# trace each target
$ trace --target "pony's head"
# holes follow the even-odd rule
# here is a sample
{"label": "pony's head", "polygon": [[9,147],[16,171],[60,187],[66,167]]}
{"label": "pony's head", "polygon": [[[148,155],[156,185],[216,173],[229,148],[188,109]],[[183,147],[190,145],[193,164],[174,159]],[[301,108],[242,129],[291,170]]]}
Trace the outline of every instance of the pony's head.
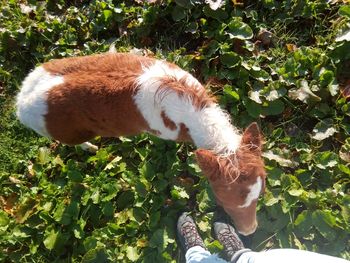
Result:
{"label": "pony's head", "polygon": [[227,214],[229,214],[235,225],[239,233],[246,235],[252,234],[256,229],[257,225],[256,214],[256,207],[259,195],[265,190],[265,179],[266,175],[263,160],[261,156],[261,147],[262,141],[260,132],[257,124],[253,123],[244,131],[239,149],[233,154],[226,156],[219,156],[208,150],[200,149],[195,152],[199,166],[204,174],[208,179],[215,195],[217,203],[224,208]]}

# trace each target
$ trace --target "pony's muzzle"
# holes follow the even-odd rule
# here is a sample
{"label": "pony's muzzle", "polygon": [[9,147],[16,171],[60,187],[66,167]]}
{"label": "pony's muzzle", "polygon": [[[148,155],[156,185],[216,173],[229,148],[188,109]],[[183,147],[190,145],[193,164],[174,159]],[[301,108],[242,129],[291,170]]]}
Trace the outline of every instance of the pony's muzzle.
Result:
{"label": "pony's muzzle", "polygon": [[252,234],[256,231],[258,224],[256,220],[255,220],[253,224],[251,226],[245,227],[240,228],[236,226],[237,227],[237,231],[241,234],[245,236],[251,235]]}

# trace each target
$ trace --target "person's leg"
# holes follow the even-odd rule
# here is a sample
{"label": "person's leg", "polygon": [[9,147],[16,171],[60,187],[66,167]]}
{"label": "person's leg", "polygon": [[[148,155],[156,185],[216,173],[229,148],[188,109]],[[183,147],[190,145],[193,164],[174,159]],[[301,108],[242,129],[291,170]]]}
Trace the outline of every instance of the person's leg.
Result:
{"label": "person's leg", "polygon": [[209,251],[205,249],[204,243],[198,232],[195,224],[193,219],[187,213],[183,213],[178,219],[177,228],[177,234],[182,248],[185,253],[186,263],[226,263],[228,262],[223,260],[216,255],[212,255]]}
{"label": "person's leg", "polygon": [[217,255],[216,254],[212,254],[207,250],[200,246],[194,246],[187,250],[185,257],[186,259],[186,263],[226,263],[228,262],[222,259]]}
{"label": "person's leg", "polygon": [[230,262],[235,263],[306,263],[311,263],[315,262],[320,263],[350,263],[349,261],[339,258],[321,254],[302,250],[292,249],[273,249],[266,251],[258,252],[254,252],[249,249],[245,249],[242,242],[236,233],[233,227],[228,224],[219,222],[214,222],[214,232],[217,238],[224,247],[226,253]]}
{"label": "person's leg", "polygon": [[272,249],[267,251],[257,252],[248,252],[241,254],[236,263],[266,263],[264,262],[272,263],[279,263],[283,260],[283,263],[308,263],[312,262],[323,263],[349,263],[350,261],[343,259],[322,254],[307,251],[303,250],[291,249]]}

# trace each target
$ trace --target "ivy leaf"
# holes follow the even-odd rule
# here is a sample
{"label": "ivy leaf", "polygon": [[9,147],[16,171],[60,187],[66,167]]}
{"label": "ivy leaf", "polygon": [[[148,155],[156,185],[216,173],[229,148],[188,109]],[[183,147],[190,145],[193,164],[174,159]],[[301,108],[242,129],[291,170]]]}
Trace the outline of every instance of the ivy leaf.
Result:
{"label": "ivy leaf", "polygon": [[238,93],[231,88],[233,87],[229,85],[225,85],[223,89],[225,95],[229,96],[231,98],[235,101],[239,101],[240,97]]}
{"label": "ivy leaf", "polygon": [[0,210],[0,227],[2,227],[7,226],[10,220],[9,219],[6,213],[7,212],[5,212],[2,210]]}
{"label": "ivy leaf", "polygon": [[116,156],[114,159],[105,166],[104,170],[110,170],[118,166],[119,161],[123,158],[119,156]]}
{"label": "ivy leaf", "polygon": [[346,16],[344,17],[350,18],[350,5],[344,5],[340,7],[338,13],[342,16]]}
{"label": "ivy leaf", "polygon": [[209,6],[205,6],[203,9],[203,13],[207,16],[215,19],[221,21],[223,21],[228,18],[228,15],[226,11],[222,9],[212,10]]}
{"label": "ivy leaf", "polygon": [[288,151],[284,151],[276,149],[275,151],[269,150],[263,153],[263,157],[267,158],[267,159],[276,161],[278,164],[284,167],[295,167],[299,164],[291,159],[290,157],[286,157],[290,154]]}
{"label": "ivy leaf", "polygon": [[313,102],[321,101],[321,98],[312,92],[306,80],[303,80],[299,82],[298,83],[299,88],[289,90],[288,96],[292,99],[297,100],[299,100],[306,104],[310,104],[308,103]]}
{"label": "ivy leaf", "polygon": [[190,9],[191,8],[194,6],[192,2],[192,0],[175,0],[176,4],[184,8]]}
{"label": "ivy leaf", "polygon": [[327,169],[325,168],[335,167],[338,163],[338,155],[330,151],[326,151],[324,152],[320,152],[315,154],[314,159],[317,167],[321,169]]}
{"label": "ivy leaf", "polygon": [[281,114],[284,110],[285,108],[284,103],[280,100],[276,100],[272,101],[268,101],[263,104],[262,110],[262,114],[265,116],[277,115]]}
{"label": "ivy leaf", "polygon": [[262,100],[260,98],[260,92],[255,90],[253,91],[249,91],[248,96],[250,99],[259,104],[262,104]]}
{"label": "ivy leaf", "polygon": [[40,147],[38,153],[38,160],[40,164],[45,164],[49,162],[50,160],[50,150],[46,147]]}
{"label": "ivy leaf", "polygon": [[316,140],[321,141],[325,139],[334,135],[337,131],[334,127],[333,125],[333,121],[330,119],[326,119],[317,123],[313,130],[313,133],[312,138]]}
{"label": "ivy leaf", "polygon": [[59,231],[57,231],[53,228],[48,229],[50,230],[45,231],[44,238],[43,242],[46,248],[50,250],[52,250],[54,248],[57,241],[59,235]]}
{"label": "ivy leaf", "polygon": [[116,201],[116,205],[119,211],[124,209],[129,206],[131,206],[134,202],[135,199],[134,192],[130,190],[127,191],[123,192],[118,196],[118,197]]}
{"label": "ivy leaf", "polygon": [[312,221],[314,226],[315,226],[322,236],[331,241],[335,240],[337,236],[335,230],[334,232],[334,228],[336,225],[336,220],[335,218],[330,211],[326,210],[318,210],[312,213]]}
{"label": "ivy leaf", "polygon": [[182,7],[177,5],[178,6],[175,6],[171,14],[172,14],[172,18],[176,21],[179,21],[185,18],[186,16],[186,9]]}
{"label": "ivy leaf", "polygon": [[236,53],[231,51],[232,52],[227,52],[223,54],[220,57],[220,61],[221,59],[222,64],[230,68],[232,68],[238,66],[241,62],[242,58]]}
{"label": "ivy leaf", "polygon": [[108,259],[108,257],[104,248],[93,248],[95,249],[90,249],[83,257],[81,263],[105,263],[110,262]]}
{"label": "ivy leaf", "polygon": [[103,17],[105,22],[109,21],[110,18],[111,20],[111,18],[113,14],[114,13],[110,10],[103,10]]}
{"label": "ivy leaf", "polygon": [[210,188],[207,186],[205,189],[200,192],[197,196],[198,207],[200,212],[204,212],[208,210],[207,209],[214,206],[215,204],[215,198]]}
{"label": "ivy leaf", "polygon": [[134,247],[128,246],[126,250],[127,256],[128,259],[133,262],[137,260],[139,260],[137,259],[141,256],[137,253],[137,247]]}
{"label": "ivy leaf", "polygon": [[171,190],[171,194],[173,198],[180,199],[189,199],[189,196],[185,189],[182,187],[176,186],[175,184],[174,189]]}
{"label": "ivy leaf", "polygon": [[233,18],[228,25],[227,33],[231,40],[232,39],[239,39],[243,40],[250,39],[253,37],[253,33],[252,29],[238,18]]}
{"label": "ivy leaf", "polygon": [[302,189],[290,189],[292,190],[288,190],[288,193],[292,196],[297,196],[295,197],[301,196],[304,192],[304,190]]}
{"label": "ivy leaf", "polygon": [[251,100],[250,100],[243,101],[243,102],[250,116],[252,116],[254,118],[258,118],[260,116],[261,112],[261,108],[262,108],[260,104],[258,104],[255,102]]}
{"label": "ivy leaf", "polygon": [[174,240],[169,238],[167,231],[164,229],[157,229],[153,234],[149,242],[149,246],[158,249],[158,251],[162,251],[166,248],[169,243],[173,243],[174,241]]}

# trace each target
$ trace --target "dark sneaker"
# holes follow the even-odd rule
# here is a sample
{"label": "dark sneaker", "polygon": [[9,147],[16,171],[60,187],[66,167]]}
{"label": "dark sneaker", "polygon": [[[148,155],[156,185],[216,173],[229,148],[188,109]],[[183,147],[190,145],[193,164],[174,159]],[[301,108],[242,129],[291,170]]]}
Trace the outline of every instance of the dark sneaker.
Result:
{"label": "dark sneaker", "polygon": [[204,248],[205,248],[204,242],[203,241],[198,232],[194,221],[192,217],[188,215],[189,214],[185,212],[178,218],[177,227],[177,234],[182,248],[185,252],[190,248],[196,246],[200,246]]}
{"label": "dark sneaker", "polygon": [[214,231],[216,238],[224,247],[224,251],[225,251],[229,261],[230,260],[231,260],[236,252],[245,248],[242,242],[236,233],[233,227],[230,225],[226,223],[219,222],[215,222],[214,225]]}

